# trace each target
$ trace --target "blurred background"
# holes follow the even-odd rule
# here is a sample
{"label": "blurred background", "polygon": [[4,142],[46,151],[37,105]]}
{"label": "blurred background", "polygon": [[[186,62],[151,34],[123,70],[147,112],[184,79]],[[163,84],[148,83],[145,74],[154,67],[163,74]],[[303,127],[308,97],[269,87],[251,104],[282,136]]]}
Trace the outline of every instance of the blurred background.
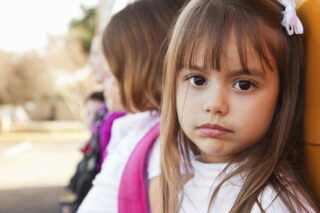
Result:
{"label": "blurred background", "polygon": [[[53,213],[58,212],[58,204],[63,188],[68,182],[76,167],[82,155],[79,149],[89,138],[90,134],[85,128],[82,121],[84,113],[85,99],[91,92],[101,90],[101,86],[93,81],[93,68],[88,64],[88,59],[92,55],[91,45],[93,37],[101,33],[111,16],[133,0],[74,0],[70,1],[60,0],[11,0],[9,1],[0,1],[0,171],[0,213]],[[309,36],[309,59],[308,64],[310,71],[309,77],[310,82],[307,86],[306,119],[311,128],[306,137],[306,142],[314,142],[306,145],[308,153],[309,172],[319,197],[319,165],[318,167],[320,148],[312,144],[319,139],[314,122],[319,121],[318,83],[310,79],[317,79],[311,73],[318,73],[317,59],[319,48],[315,48],[319,43],[317,27],[312,27],[312,34],[309,26],[318,26],[319,14],[319,4],[315,1],[297,0],[298,7],[308,1],[300,10],[301,16],[307,24],[305,29]]]}
{"label": "blurred background", "polygon": [[102,88],[94,82],[92,69],[88,63],[92,38],[98,33],[100,33],[112,14],[124,7],[130,1],[126,0],[74,0],[70,1],[58,0],[11,0],[0,2],[0,155],[0,212],[12,213],[25,212],[35,213],[46,212],[58,212],[58,200],[63,188],[67,183],[81,157],[79,149],[90,136],[82,122],[84,111],[84,102],[87,95]]}

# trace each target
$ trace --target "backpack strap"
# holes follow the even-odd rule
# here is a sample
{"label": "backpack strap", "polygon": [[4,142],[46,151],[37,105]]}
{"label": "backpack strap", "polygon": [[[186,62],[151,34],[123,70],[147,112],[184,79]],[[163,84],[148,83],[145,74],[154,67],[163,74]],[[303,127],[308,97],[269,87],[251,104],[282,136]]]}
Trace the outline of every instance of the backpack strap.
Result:
{"label": "backpack strap", "polygon": [[119,213],[148,213],[148,201],[147,188],[145,184],[145,170],[147,163],[147,158],[150,151],[154,143],[159,135],[159,123],[158,123],[150,129],[147,133],[140,141],[131,154],[128,160],[122,175],[119,189],[118,202],[118,207]]}

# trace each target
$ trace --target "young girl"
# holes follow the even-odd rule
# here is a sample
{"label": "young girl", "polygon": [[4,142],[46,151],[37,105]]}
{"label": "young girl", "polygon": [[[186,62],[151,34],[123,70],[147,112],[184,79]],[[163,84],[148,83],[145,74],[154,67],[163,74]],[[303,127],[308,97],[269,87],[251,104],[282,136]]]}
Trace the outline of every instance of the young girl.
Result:
{"label": "young girl", "polygon": [[163,212],[235,212],[239,213],[250,212],[319,212],[305,183],[301,166],[303,95],[303,59],[302,38],[303,28],[296,14],[294,1],[285,0],[281,2],[274,0],[193,0],[185,7],[178,19],[173,31],[166,58],[166,70],[164,83],[163,106],[161,114],[161,131],[163,170],[162,176],[163,194]]}
{"label": "young girl", "polygon": [[[111,89],[113,94],[118,93],[120,100],[122,106],[128,114],[122,118],[116,120],[112,128],[112,136],[101,171],[97,176],[93,183],[93,187],[79,208],[79,213],[92,212],[123,212],[121,209],[120,197],[121,184],[126,165],[128,165],[132,155],[141,140],[160,120],[158,113],[161,97],[161,87],[163,56],[166,50],[166,45],[162,46],[175,15],[185,2],[181,0],[141,0],[128,6],[113,17],[104,32],[103,37],[103,48],[107,62],[113,78],[105,82],[115,89]],[[155,212],[160,209],[159,203],[160,193],[156,193],[156,188],[161,171],[160,164],[160,146],[158,138],[149,153],[147,163],[144,182],[149,192],[149,201],[145,207],[151,211]],[[129,212],[137,211],[137,209],[131,209]],[[160,50],[163,46],[164,52]],[[126,189],[131,193],[130,189]]]}

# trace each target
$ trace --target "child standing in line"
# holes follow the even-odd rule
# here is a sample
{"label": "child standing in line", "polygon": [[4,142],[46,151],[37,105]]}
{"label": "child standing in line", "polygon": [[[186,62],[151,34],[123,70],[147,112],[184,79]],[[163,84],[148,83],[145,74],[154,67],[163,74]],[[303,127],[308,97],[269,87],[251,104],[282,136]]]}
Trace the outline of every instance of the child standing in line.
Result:
{"label": "child standing in line", "polygon": [[[87,110],[84,122],[88,128],[92,130],[92,136],[85,146],[82,148],[83,156],[82,160],[78,164],[76,172],[71,179],[69,184],[61,197],[61,213],[69,213],[76,212],[82,201],[92,186],[92,182],[96,175],[101,170],[101,166],[105,158],[106,154],[105,150],[109,143],[111,136],[111,128],[115,120],[125,115],[122,108],[114,107],[114,102],[118,101],[114,99],[114,95],[105,92],[107,89],[104,84],[104,93],[100,92],[96,92],[89,96],[86,102],[86,106]],[[105,99],[108,99],[108,107],[106,104]]]}
{"label": "child standing in line", "polygon": [[[78,183],[81,178],[81,174],[83,173],[84,159],[82,159],[78,164],[75,173],[70,180],[69,184],[66,186],[60,199],[61,205],[61,213],[69,213],[74,212],[77,205],[76,202],[79,198],[78,191],[79,193],[79,185]],[[99,110],[104,103],[104,99],[103,92],[93,92],[86,100],[85,106],[86,112],[84,118],[84,123],[88,130],[92,130],[95,120],[97,120]],[[84,146],[81,150],[85,156],[88,152],[91,140],[89,140]]]}
{"label": "child standing in line", "polygon": [[173,31],[166,58],[166,67],[161,125],[162,159],[163,212],[185,212],[189,213],[210,212],[255,213],[320,212],[305,182],[303,170],[301,166],[304,68],[304,56],[302,42],[303,27],[295,12],[295,4],[293,0],[253,0],[192,0],[184,9],[178,19]]}
{"label": "child standing in line", "polygon": [[[175,15],[182,6],[185,0],[141,0],[129,5],[113,17],[103,33],[103,48],[110,71],[113,77],[110,81],[105,83],[111,85],[115,88],[114,94],[118,92],[121,105],[128,114],[122,118],[116,120],[112,128],[112,136],[101,171],[97,176],[93,183],[93,187],[79,208],[78,213],[105,212],[111,213],[122,212],[122,207],[126,207],[122,205],[121,187],[122,179],[132,155],[146,134],[150,132],[159,122],[159,116],[158,112],[161,99],[161,87],[163,56],[166,50],[165,40],[170,26],[173,21]],[[159,139],[156,139],[148,155],[147,163],[145,170],[143,171],[144,183],[147,192],[147,203],[141,207],[152,212],[159,211],[162,206],[158,207],[160,195],[157,188],[161,171],[160,166],[160,148]],[[126,213],[135,212],[145,213],[137,207],[129,210],[125,210]],[[128,193],[134,192],[127,188]],[[162,47],[165,51],[160,51]]]}

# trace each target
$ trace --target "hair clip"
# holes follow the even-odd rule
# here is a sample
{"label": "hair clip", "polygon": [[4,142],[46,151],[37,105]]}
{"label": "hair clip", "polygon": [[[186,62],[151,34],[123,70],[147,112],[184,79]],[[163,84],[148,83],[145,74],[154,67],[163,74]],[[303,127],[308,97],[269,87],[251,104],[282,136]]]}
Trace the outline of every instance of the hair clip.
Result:
{"label": "hair clip", "polygon": [[295,0],[279,0],[279,1],[285,8],[286,9],[282,12],[284,16],[281,24],[286,28],[288,35],[299,34],[303,34],[303,26],[301,22],[296,13],[296,5]]}

